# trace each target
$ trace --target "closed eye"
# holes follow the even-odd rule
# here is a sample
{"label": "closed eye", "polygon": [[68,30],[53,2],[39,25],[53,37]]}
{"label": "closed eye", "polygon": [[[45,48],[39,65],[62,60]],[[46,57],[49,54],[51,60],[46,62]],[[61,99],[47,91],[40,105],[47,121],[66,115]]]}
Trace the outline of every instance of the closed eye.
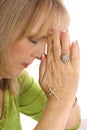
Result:
{"label": "closed eye", "polygon": [[39,41],[35,41],[30,39],[31,42],[35,44],[39,43],[37,42]]}
{"label": "closed eye", "polygon": [[34,44],[36,44],[42,40],[43,40],[47,37],[43,36],[45,37],[42,37],[37,40],[33,40],[33,39],[28,37],[28,40]]}
{"label": "closed eye", "polygon": [[37,41],[36,41],[30,38],[27,38],[28,40],[34,44],[37,44],[39,42]]}

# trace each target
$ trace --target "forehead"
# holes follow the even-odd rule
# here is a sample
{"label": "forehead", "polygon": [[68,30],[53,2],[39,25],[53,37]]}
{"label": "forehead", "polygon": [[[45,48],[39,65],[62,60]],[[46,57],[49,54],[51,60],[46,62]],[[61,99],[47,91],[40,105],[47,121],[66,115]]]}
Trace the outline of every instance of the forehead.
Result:
{"label": "forehead", "polygon": [[37,7],[36,10],[32,16],[30,20],[29,18],[29,24],[26,25],[29,25],[25,27],[27,28],[26,31],[26,35],[31,37],[36,38],[41,37],[48,34],[51,29],[55,26],[60,25],[58,24],[59,22],[59,11],[58,11],[55,9],[56,7],[50,3],[50,0],[49,3],[45,1],[44,3],[43,1],[43,5],[41,2],[41,4],[38,9]]}
{"label": "forehead", "polygon": [[[38,37],[42,37],[48,35],[49,32],[51,31],[52,28],[57,25],[57,23],[56,20],[53,21],[53,19],[52,16],[49,16],[47,19],[45,19],[45,15],[42,15],[41,17],[38,18],[38,20],[32,28],[30,33],[29,36],[34,37],[34,38],[36,37],[37,39]],[[54,19],[55,19],[55,18]]]}

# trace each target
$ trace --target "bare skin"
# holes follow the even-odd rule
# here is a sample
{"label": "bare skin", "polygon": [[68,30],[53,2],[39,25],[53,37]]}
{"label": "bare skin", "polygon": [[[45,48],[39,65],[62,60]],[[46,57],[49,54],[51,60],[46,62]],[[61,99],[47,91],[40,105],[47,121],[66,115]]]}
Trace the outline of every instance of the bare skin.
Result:
{"label": "bare skin", "polygon": [[[80,109],[78,104],[77,104],[73,107],[72,108],[75,98],[76,92],[77,92],[79,77],[79,62],[80,58],[79,53],[79,49],[78,42],[76,41],[71,44],[70,43],[69,35],[68,31],[55,30],[51,35],[52,39],[48,38],[47,44],[48,43],[47,57],[42,57],[42,61],[40,67],[40,83],[42,87],[48,98],[48,103],[45,109],[42,117],[38,124],[34,130],[63,130],[66,128],[70,129],[71,128],[75,127],[80,121]],[[60,99],[58,100],[53,96],[49,96],[47,85],[50,84],[51,87],[56,89],[55,93],[59,96]],[[63,63],[60,58],[61,54],[66,54],[70,55],[70,61],[71,62]]]}
{"label": "bare skin", "polygon": [[[40,73],[40,79],[39,77],[40,84],[42,88],[46,94],[48,98],[48,102],[46,107],[43,113],[43,115],[41,119],[35,129],[36,130],[48,130],[48,126],[49,126],[49,130],[63,130],[66,128],[71,128],[75,126],[79,123],[80,119],[80,111],[79,106],[77,103],[74,108],[72,106],[74,102],[76,93],[77,92],[79,76],[79,47],[77,41],[70,44],[69,35],[68,31],[62,31],[58,29],[59,30],[54,30],[52,34],[48,37],[46,41],[48,45],[47,56],[42,57],[41,56],[44,52],[45,41],[41,40],[35,44],[26,38],[21,41],[19,41],[19,43],[13,45],[8,52],[9,64],[6,68],[6,72],[9,72],[7,76],[8,77],[13,76],[17,76],[21,74],[24,67],[21,63],[26,63],[30,64],[33,60],[37,58],[40,59],[41,58]],[[55,93],[60,99],[61,100],[57,100],[54,96],[49,96],[47,85],[50,84],[51,87],[56,89]],[[60,57],[62,53],[70,55],[70,62],[64,63],[61,61]],[[3,93],[1,90],[0,99],[0,117],[2,116],[3,106]]]}

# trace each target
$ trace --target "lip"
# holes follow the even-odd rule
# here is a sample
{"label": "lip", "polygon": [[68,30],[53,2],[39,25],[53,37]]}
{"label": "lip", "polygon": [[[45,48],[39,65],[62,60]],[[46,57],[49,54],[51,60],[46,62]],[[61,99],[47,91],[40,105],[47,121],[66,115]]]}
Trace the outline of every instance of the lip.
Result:
{"label": "lip", "polygon": [[22,65],[25,69],[26,68],[30,65],[27,63],[22,63]]}

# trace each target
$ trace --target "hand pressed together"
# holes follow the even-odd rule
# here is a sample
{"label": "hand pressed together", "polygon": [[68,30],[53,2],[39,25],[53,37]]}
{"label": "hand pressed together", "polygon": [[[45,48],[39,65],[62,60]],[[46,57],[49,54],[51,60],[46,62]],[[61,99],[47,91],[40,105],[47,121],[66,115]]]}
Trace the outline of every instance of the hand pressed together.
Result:
{"label": "hand pressed together", "polygon": [[[67,97],[70,98],[74,98],[76,94],[78,86],[79,76],[79,62],[80,58],[78,42],[76,41],[71,43],[70,45],[70,41],[69,32],[66,30],[61,31],[60,29],[55,29],[50,35],[47,39],[47,56],[45,56],[41,58],[40,71],[39,81],[42,88],[48,97],[49,97],[48,86],[49,84],[51,88],[56,90],[55,93],[61,98]],[[65,54],[69,55],[70,59],[71,60],[65,63],[61,60],[61,55],[62,55]]]}

